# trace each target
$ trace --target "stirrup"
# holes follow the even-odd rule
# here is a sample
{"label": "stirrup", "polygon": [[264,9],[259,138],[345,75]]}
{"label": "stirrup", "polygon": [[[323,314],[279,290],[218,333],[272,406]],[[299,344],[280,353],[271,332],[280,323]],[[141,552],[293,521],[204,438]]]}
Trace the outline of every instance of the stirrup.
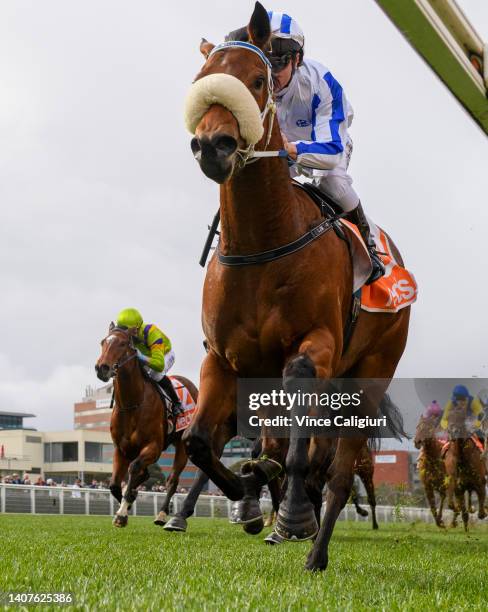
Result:
{"label": "stirrup", "polygon": [[376,253],[374,249],[368,249],[372,266],[372,271],[370,276],[365,284],[370,285],[376,281],[380,278],[385,275],[385,267],[383,263],[379,257]]}

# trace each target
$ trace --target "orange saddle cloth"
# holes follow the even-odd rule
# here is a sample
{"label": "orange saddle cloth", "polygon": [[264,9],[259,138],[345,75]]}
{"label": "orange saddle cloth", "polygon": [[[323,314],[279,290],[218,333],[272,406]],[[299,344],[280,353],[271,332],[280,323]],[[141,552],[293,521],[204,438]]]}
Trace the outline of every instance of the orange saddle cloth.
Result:
{"label": "orange saddle cloth", "polygon": [[[342,218],[341,222],[354,242],[352,249],[354,272],[354,291],[361,287],[361,309],[371,312],[395,313],[417,301],[418,288],[413,274],[396,261],[389,242],[388,236],[370,220],[371,235],[375,242],[377,251],[385,267],[385,275],[370,285],[363,284],[369,276],[371,269],[367,248],[356,226]],[[369,261],[369,268],[366,266]]]}

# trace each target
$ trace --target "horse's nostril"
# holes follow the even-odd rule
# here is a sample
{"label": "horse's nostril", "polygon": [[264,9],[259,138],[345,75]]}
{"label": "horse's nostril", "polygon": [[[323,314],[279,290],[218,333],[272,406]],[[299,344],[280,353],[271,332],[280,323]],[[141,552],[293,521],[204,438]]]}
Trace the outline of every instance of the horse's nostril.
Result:
{"label": "horse's nostril", "polygon": [[193,137],[191,141],[191,148],[194,156],[197,161],[199,161],[201,157],[201,147],[199,139],[197,137]]}
{"label": "horse's nostril", "polygon": [[236,139],[231,136],[225,135],[220,135],[212,138],[211,141],[212,144],[218,152],[219,155],[226,156],[230,156],[236,151],[237,147],[237,143]]}

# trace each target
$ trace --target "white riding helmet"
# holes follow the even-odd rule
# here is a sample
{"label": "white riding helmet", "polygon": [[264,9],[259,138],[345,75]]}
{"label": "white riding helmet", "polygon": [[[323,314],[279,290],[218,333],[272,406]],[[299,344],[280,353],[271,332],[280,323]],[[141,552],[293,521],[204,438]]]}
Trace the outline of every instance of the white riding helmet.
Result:
{"label": "white riding helmet", "polygon": [[288,14],[269,11],[268,14],[270,21],[271,32],[274,38],[287,39],[295,41],[303,49],[305,40],[303,31],[297,22],[291,17]]}

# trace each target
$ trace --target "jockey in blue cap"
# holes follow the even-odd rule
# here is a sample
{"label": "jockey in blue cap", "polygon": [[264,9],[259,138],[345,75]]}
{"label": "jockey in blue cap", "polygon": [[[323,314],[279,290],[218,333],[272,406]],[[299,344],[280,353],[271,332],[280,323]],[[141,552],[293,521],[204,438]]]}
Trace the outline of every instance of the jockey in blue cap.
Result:
{"label": "jockey in blue cap", "polygon": [[448,422],[450,411],[456,409],[462,409],[466,410],[466,416],[474,419],[473,426],[474,429],[479,429],[481,422],[481,418],[483,414],[483,406],[480,400],[471,396],[466,386],[462,385],[457,385],[453,388],[451,399],[444,408],[444,412],[441,421],[441,427],[446,430],[448,427]]}
{"label": "jockey in blue cap", "polygon": [[[271,61],[278,118],[288,156],[295,162],[291,167],[292,176],[302,175],[309,178],[344,211],[348,213],[348,219],[357,226],[368,248],[373,268],[368,284],[380,278],[385,272],[384,266],[376,251],[374,242],[370,234],[370,228],[359,198],[352,186],[352,180],[347,171],[353,147],[348,130],[353,118],[353,110],[339,82],[335,79],[330,70],[318,62],[304,57],[304,34],[298,23],[287,14],[269,11],[272,38],[268,57]],[[247,40],[249,36],[245,27],[229,33],[225,40]]]}

